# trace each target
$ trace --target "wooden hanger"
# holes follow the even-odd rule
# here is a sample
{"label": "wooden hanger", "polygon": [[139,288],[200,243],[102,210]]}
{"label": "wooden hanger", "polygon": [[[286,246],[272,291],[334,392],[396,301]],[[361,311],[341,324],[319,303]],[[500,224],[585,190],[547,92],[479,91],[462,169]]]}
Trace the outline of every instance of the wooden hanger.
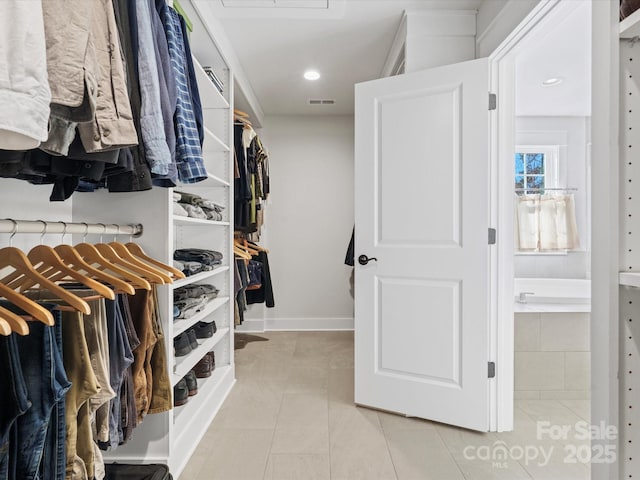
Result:
{"label": "wooden hanger", "polygon": [[[0,306],[0,334],[5,335],[5,336],[13,332],[23,336],[29,334],[29,327],[25,319],[19,315],[4,307]],[[9,333],[4,333],[5,324],[9,329]]]}
{"label": "wooden hanger", "polygon": [[248,261],[252,259],[251,255],[245,251],[235,246],[234,247],[234,255]]}
{"label": "wooden hanger", "polygon": [[94,245],[86,243],[80,243],[74,247],[83,259],[88,263],[98,265],[98,269],[106,269],[116,274],[125,279],[136,287],[147,290],[151,290],[151,286],[149,282],[133,272],[121,267],[104,257],[98,249]]}
{"label": "wooden hanger", "polygon": [[173,283],[173,279],[166,272],[161,270],[154,266],[149,265],[136,258],[127,247],[127,246],[119,242],[110,242],[108,245],[124,260],[129,263],[134,267],[140,269],[140,273],[144,276],[155,276],[160,278],[161,282],[155,282],[153,283],[168,284]]}
{"label": "wooden hanger", "polygon": [[[0,335],[4,336],[8,336],[12,334],[12,329],[10,325],[7,320],[6,320],[0,316]],[[1,316],[1,311],[0,314]]]}
{"label": "wooden hanger", "polygon": [[164,284],[163,278],[148,270],[133,264],[125,259],[108,244],[102,243],[98,243],[93,246],[109,261],[136,274],[141,278],[145,279],[149,284]]}
{"label": "wooden hanger", "polygon": [[48,290],[76,310],[88,315],[91,311],[89,305],[84,300],[54,283],[36,271],[25,254],[20,250],[14,247],[5,247],[0,250],[0,267],[10,266],[21,273],[25,276],[34,280],[34,285],[38,285],[42,288]]}
{"label": "wooden hanger", "polygon": [[54,319],[52,313],[41,305],[19,293],[0,282],[0,295],[8,300],[15,305],[23,310],[34,318],[49,326],[54,326]]}
{"label": "wooden hanger", "polygon": [[[93,290],[101,297],[107,298],[111,300],[115,300],[115,295],[114,291],[103,284],[71,268],[64,263],[58,254],[52,247],[45,245],[39,245],[30,250],[27,256],[31,263],[40,274],[53,281],[62,281],[68,279],[73,280]],[[5,283],[10,287],[15,289],[20,287],[23,291],[34,286],[34,281],[24,277],[18,281],[11,282],[9,277],[5,277]],[[55,276],[55,280],[51,279]]]}
{"label": "wooden hanger", "polygon": [[[54,249],[60,257],[67,265],[72,267],[77,271],[84,271],[93,278],[101,281],[115,288],[117,292],[135,295],[135,288],[120,277],[113,276],[102,270],[96,268],[87,263],[71,245],[62,244],[54,247]],[[62,278],[56,275],[50,279],[56,281]]]}
{"label": "wooden hanger", "polygon": [[183,279],[187,277],[183,272],[172,266],[163,263],[145,254],[141,246],[132,242],[130,242],[125,244],[128,250],[135,256],[141,259],[150,264],[160,268],[168,272],[178,279]]}
{"label": "wooden hanger", "polygon": [[268,249],[265,248],[253,242],[247,241],[248,245],[257,250],[261,252],[269,253]]}

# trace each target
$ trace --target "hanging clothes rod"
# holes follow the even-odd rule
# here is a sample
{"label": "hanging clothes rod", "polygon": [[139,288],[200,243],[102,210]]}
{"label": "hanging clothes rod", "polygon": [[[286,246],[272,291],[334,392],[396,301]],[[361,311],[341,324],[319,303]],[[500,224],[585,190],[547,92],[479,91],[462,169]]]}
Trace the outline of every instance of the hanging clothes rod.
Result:
{"label": "hanging clothes rod", "polygon": [[137,237],[141,236],[143,232],[143,224],[115,224],[95,223],[73,222],[68,223],[60,221],[56,222],[35,220],[36,221],[26,220],[0,219],[0,233],[9,233],[13,234],[22,233],[57,234],[79,234],[86,235],[93,234],[116,235],[127,235]]}

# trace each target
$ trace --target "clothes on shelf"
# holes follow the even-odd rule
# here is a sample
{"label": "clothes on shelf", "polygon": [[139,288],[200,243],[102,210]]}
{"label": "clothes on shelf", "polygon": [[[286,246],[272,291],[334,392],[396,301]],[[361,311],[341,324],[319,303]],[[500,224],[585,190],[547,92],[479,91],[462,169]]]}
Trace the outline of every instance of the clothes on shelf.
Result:
{"label": "clothes on shelf", "polygon": [[185,249],[178,249],[174,251],[174,266],[183,272],[187,277],[205,271],[211,271],[217,266],[222,264],[223,255],[219,252],[211,250],[191,248]]}
{"label": "clothes on shelf", "polygon": [[173,214],[177,215],[214,221],[222,221],[225,207],[211,200],[205,199],[198,195],[182,192],[174,191],[173,196]]}
{"label": "clothes on shelf", "polygon": [[201,311],[213,300],[218,297],[219,289],[210,284],[193,284],[174,289],[174,320],[179,319],[187,319]]}
{"label": "clothes on shelf", "polygon": [[11,20],[2,21],[0,43],[6,47],[26,46],[30,53],[0,55],[0,91],[0,176],[22,179],[35,184],[53,184],[50,200],[59,201],[69,198],[75,190],[90,191],[105,187],[111,191],[124,192],[147,190],[153,186],[174,187],[177,182],[194,183],[208,178],[201,152],[204,133],[200,98],[184,19],[163,0],[73,0],[69,1],[7,0],[0,5],[0,18]]}

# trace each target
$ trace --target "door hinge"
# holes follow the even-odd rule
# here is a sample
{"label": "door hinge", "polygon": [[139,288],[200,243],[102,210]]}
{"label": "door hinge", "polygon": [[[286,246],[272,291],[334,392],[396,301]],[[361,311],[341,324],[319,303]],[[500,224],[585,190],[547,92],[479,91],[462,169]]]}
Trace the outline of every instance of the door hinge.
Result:
{"label": "door hinge", "polygon": [[497,95],[493,93],[489,93],[489,110],[496,110],[497,108]]}
{"label": "door hinge", "polygon": [[495,378],[495,373],[496,375],[495,368],[495,362],[488,362],[488,378]]}
{"label": "door hinge", "polygon": [[489,245],[493,245],[497,243],[496,242],[497,233],[495,228],[489,228],[488,231],[488,243]]}

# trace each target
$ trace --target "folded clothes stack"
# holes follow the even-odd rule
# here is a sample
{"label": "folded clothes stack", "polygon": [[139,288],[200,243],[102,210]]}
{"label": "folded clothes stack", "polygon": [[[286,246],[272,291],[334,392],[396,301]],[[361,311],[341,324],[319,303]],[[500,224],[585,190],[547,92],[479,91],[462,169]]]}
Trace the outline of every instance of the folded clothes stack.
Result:
{"label": "folded clothes stack", "polygon": [[179,249],[174,252],[174,267],[177,268],[187,276],[193,275],[200,272],[213,270],[216,266],[221,264],[223,256],[220,252],[202,249],[188,248],[190,249]]}
{"label": "folded clothes stack", "polygon": [[188,216],[188,217],[204,219],[215,221],[219,221],[223,220],[223,211],[225,207],[210,200],[205,199],[198,195],[182,192],[174,191],[173,196],[174,203],[173,206],[173,211],[175,215]]}
{"label": "folded clothes stack", "polygon": [[201,311],[209,302],[217,297],[219,291],[214,285],[206,284],[195,284],[178,288],[174,290],[174,319],[186,319]]}

